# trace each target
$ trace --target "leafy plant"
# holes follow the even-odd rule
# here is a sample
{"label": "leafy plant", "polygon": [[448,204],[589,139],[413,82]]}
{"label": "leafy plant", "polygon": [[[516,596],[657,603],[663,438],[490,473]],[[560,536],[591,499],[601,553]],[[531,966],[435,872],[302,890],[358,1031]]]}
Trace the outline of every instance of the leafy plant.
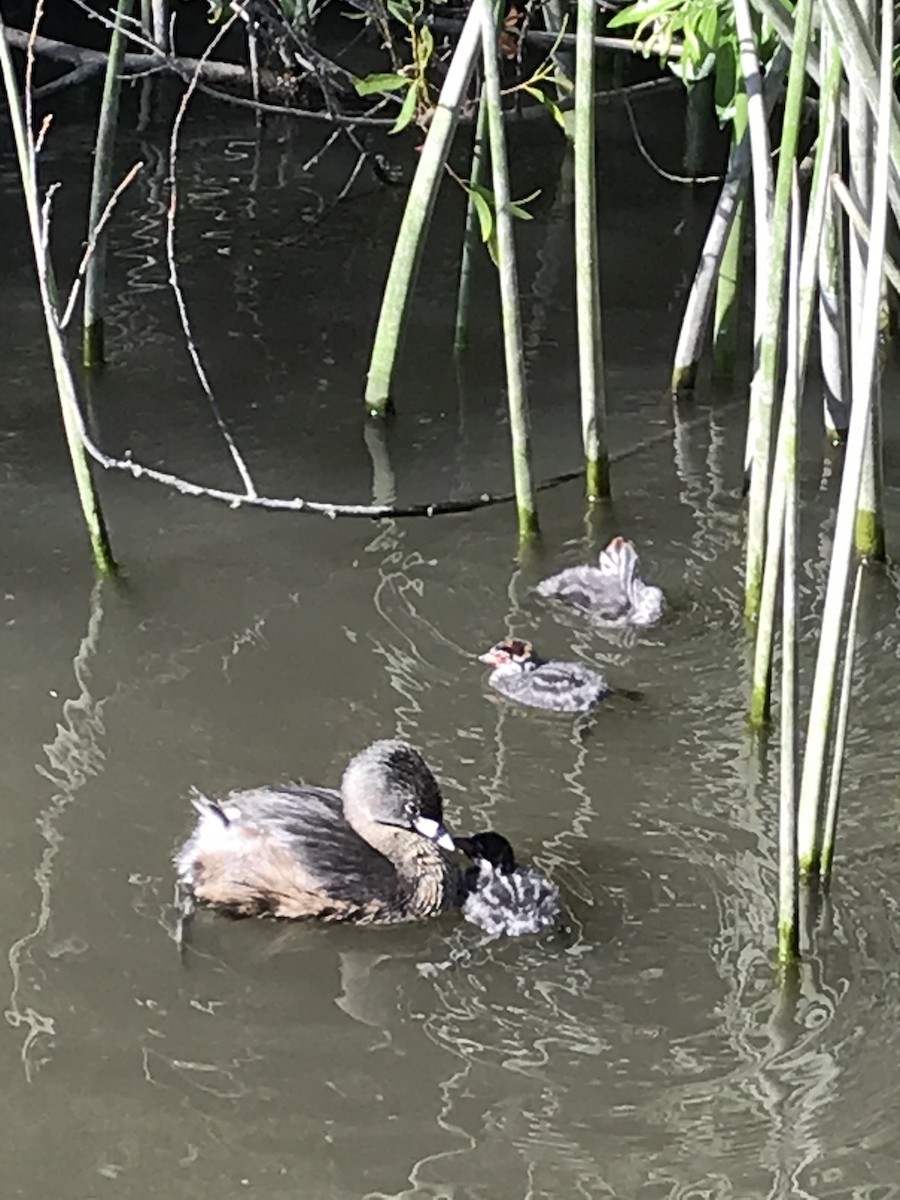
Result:
{"label": "leafy plant", "polygon": [[421,119],[432,107],[427,72],[434,50],[434,39],[430,28],[419,24],[423,7],[420,2],[412,3],[407,0],[387,0],[386,7],[393,18],[406,26],[411,53],[411,61],[396,72],[372,74],[355,82],[356,91],[361,96],[407,89],[400,112],[390,132],[397,133],[408,126],[414,119]]}
{"label": "leafy plant", "polygon": [[[687,86],[715,71],[715,102],[718,118],[723,125],[733,118],[737,96],[746,91],[740,63],[738,39],[730,0],[637,0],[610,19],[609,28],[635,25],[634,41],[641,42],[645,37],[644,54],[656,53]],[[777,40],[767,23],[758,18],[757,34],[760,60],[764,65],[774,52]]]}
{"label": "leafy plant", "polygon": [[[497,265],[496,226],[496,203],[493,191],[483,185],[457,178],[459,183],[471,198],[478,218],[482,241],[486,246],[493,262]],[[525,206],[535,200],[541,194],[539,189],[523,199],[510,202],[510,211],[517,219],[528,220],[534,219]]]}

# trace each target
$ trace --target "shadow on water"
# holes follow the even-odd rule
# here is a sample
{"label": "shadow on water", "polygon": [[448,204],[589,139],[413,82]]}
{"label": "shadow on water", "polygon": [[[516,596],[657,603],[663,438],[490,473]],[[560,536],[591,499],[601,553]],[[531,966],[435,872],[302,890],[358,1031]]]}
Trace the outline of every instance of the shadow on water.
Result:
{"label": "shadow on water", "polygon": [[[677,241],[670,205],[641,191],[623,120],[608,112],[604,249],[616,505],[586,530],[577,482],[542,495],[543,558],[519,565],[506,507],[426,521],[364,523],[275,518],[196,505],[124,479],[103,481],[126,586],[109,590],[89,580],[23,256],[15,246],[0,291],[0,361],[8,403],[4,463],[4,805],[0,921],[7,966],[3,1034],[7,1195],[148,1197],[487,1198],[895,1196],[898,1050],[895,695],[900,584],[894,565],[869,581],[862,618],[839,859],[832,893],[792,987],[777,988],[772,965],[777,779],[747,737],[740,602],[742,422],[740,408],[718,402],[671,405],[661,393],[675,318],[668,299],[694,249]],[[390,192],[336,209],[314,240],[302,232],[317,203],[300,168],[312,152],[294,133],[257,142],[246,128],[222,134],[199,117],[184,157],[183,277],[218,396],[263,487],[353,499],[421,500],[505,488],[509,470],[498,334],[487,273],[471,354],[460,379],[448,353],[457,200],[443,203],[400,376],[400,417],[388,428],[360,430],[358,390],[397,201]],[[198,914],[184,963],[172,943],[171,854],[190,825],[188,795],[298,776],[333,784],[352,751],[385,734],[413,740],[440,772],[452,823],[500,828],[564,890],[564,928],[543,938],[493,941],[451,915],[425,927],[365,930],[233,922]],[[149,164],[113,233],[112,367],[92,392],[93,415],[104,441],[215,481],[228,467],[190,376],[168,299],[160,247],[165,164],[143,137],[129,147]],[[558,204],[520,233],[538,472],[548,476],[579,461],[573,341],[565,272],[554,273],[568,246],[563,182]],[[531,637],[546,656],[584,658],[642,699],[611,696],[585,738],[572,722],[492,702],[476,654],[510,634]],[[669,595],[667,618],[652,631],[607,632],[532,595],[540,573],[582,560],[617,531],[637,539],[647,576]],[[837,492],[809,446],[804,470],[803,685],[808,688]],[[635,197],[660,254],[635,253],[635,212],[619,196]],[[56,163],[75,197],[84,180],[74,147]],[[5,171],[0,204],[16,205]],[[60,219],[64,246],[82,236]]]}

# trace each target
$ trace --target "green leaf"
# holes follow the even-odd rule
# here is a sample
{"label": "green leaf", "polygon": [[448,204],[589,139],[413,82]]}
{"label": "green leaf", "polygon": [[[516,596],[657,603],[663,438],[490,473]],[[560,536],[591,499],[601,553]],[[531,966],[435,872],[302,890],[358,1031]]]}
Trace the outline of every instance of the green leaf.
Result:
{"label": "green leaf", "polygon": [[565,120],[562,111],[557,103],[549,96],[540,89],[532,85],[523,85],[523,90],[543,105],[550,113],[563,132],[566,132]]}
{"label": "green leaf", "polygon": [[703,53],[695,28],[692,24],[686,24],[683,33],[683,59],[687,60],[685,67],[686,75],[696,69],[697,65],[702,61]]}
{"label": "green leaf", "polygon": [[394,73],[371,74],[365,78],[355,79],[354,85],[358,95],[363,96],[378,92],[386,92],[396,90],[411,84],[410,79],[402,75]]}
{"label": "green leaf", "polygon": [[416,56],[417,62],[420,72],[424,72],[431,58],[434,47],[434,40],[431,30],[427,27],[423,27],[418,31]]}
{"label": "green leaf", "polygon": [[404,129],[413,119],[417,110],[417,88],[410,84],[400,112],[395,123],[389,132],[393,134],[397,133]]}
{"label": "green leaf", "polygon": [[489,254],[495,266],[499,268],[499,256],[497,243],[496,226],[486,244]]}
{"label": "green leaf", "polygon": [[659,17],[665,12],[671,9],[680,7],[684,0],[651,0],[647,2],[643,0],[637,0],[639,2],[621,10],[612,17],[607,24],[607,28],[618,28],[632,24],[643,26]]}
{"label": "green leaf", "polygon": [[535,200],[541,193],[541,189],[539,189],[518,201],[510,201],[510,211],[517,217],[521,219],[528,220],[533,219],[533,215],[523,207]]}
{"label": "green leaf", "polygon": [[391,16],[399,22],[406,25],[412,24],[414,19],[414,12],[412,6],[404,0],[387,0],[386,6]]}
{"label": "green leaf", "polygon": [[707,49],[716,47],[718,39],[718,10],[713,6],[709,6],[701,15],[697,25],[697,33]]}
{"label": "green leaf", "polygon": [[488,244],[494,232],[494,213],[492,204],[475,188],[470,187],[469,191],[479,222],[482,241]]}

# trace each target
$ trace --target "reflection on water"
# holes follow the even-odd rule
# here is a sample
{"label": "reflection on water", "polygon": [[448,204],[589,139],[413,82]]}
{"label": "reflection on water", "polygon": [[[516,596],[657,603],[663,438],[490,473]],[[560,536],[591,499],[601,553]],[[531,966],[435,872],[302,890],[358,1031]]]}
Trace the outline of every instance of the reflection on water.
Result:
{"label": "reflection on water", "polygon": [[38,761],[34,768],[55,790],[48,805],[37,815],[36,822],[45,846],[31,876],[38,889],[37,912],[34,926],[10,943],[6,956],[12,984],[4,1016],[11,1027],[24,1033],[19,1052],[26,1081],[32,1083],[35,1071],[48,1061],[57,1030],[56,1019],[51,1013],[41,1011],[45,1002],[41,996],[40,969],[35,962],[35,951],[38,947],[53,960],[84,953],[88,947],[82,938],[72,937],[53,943],[51,929],[54,870],[66,837],[60,827],[62,817],[89,780],[102,772],[105,756],[100,742],[104,735],[103,710],[105,701],[96,699],[91,693],[92,661],[97,655],[103,612],[102,603],[104,583],[97,581],[91,590],[88,626],[71,666],[79,693],[63,701],[54,739],[43,747],[48,765]]}
{"label": "reflection on water", "polygon": [[[15,258],[0,290],[1,332],[27,351],[0,357],[17,402],[4,475],[5,661],[3,909],[8,995],[0,1052],[7,1092],[8,1194],[98,1196],[112,1181],[121,1197],[438,1198],[887,1197],[896,1194],[898,910],[895,736],[900,578],[894,566],[867,578],[835,891],[805,931],[810,950],[791,987],[776,988],[772,967],[777,765],[746,731],[740,570],[742,434],[739,406],[671,403],[660,394],[673,318],[665,309],[680,261],[635,261],[629,207],[616,208],[611,188],[606,261],[616,504],[585,529],[577,484],[542,494],[543,558],[517,564],[509,510],[498,508],[427,521],[348,523],[221,512],[118,479],[103,484],[127,583],[107,590],[89,580],[64,462],[43,429],[57,429],[30,322]],[[496,319],[485,305],[464,373],[443,359],[453,238],[435,233],[403,365],[400,415],[390,429],[360,431],[359,384],[396,198],[336,210],[317,240],[301,238],[306,216],[317,210],[300,169],[316,147],[211,130],[184,149],[183,278],[204,353],[260,486],[386,503],[505,489],[509,468]],[[199,913],[184,963],[171,943],[171,855],[191,822],[187,794],[295,777],[333,784],[356,748],[387,734],[411,739],[438,769],[454,826],[499,828],[564,891],[563,927],[538,938],[492,941],[451,915],[424,927],[365,930],[234,922]],[[177,467],[226,468],[183,360],[161,266],[164,161],[140,145],[147,168],[116,229],[118,282],[109,335],[115,362],[91,397],[103,438]],[[567,243],[564,178],[556,207],[520,233],[539,471],[549,476],[578,461],[577,389],[562,261]],[[667,618],[654,630],[602,631],[532,595],[540,574],[586,558],[618,531],[635,536],[648,574],[670,597]],[[520,710],[487,694],[478,653],[504,635],[530,636],[546,655],[589,660],[638,697],[612,696],[584,736],[569,718]],[[808,686],[837,494],[812,448],[805,472],[803,682]],[[665,246],[670,210],[645,213]]]}

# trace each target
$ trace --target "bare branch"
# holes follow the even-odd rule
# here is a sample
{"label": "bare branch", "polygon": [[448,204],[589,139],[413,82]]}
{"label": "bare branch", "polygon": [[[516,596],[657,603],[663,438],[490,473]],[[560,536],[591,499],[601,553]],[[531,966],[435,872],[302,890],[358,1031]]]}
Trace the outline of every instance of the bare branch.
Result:
{"label": "bare branch", "polygon": [[101,73],[103,69],[103,63],[86,63],[67,71],[62,75],[34,90],[33,95],[34,99],[43,99],[50,95],[70,87],[77,86]]}
{"label": "bare branch", "polygon": [[235,12],[220,29],[207,47],[183,95],[173,122],[169,152],[169,174],[170,198],[167,210],[166,237],[166,249],[169,268],[169,279],[175,298],[187,346],[199,383],[207,398],[217,425],[245,487],[247,496],[251,498],[256,496],[255,486],[243,458],[223,417],[203,366],[193,337],[185,300],[179,281],[175,247],[175,219],[177,208],[177,154],[179,133],[191,98],[197,86],[202,65],[239,17]]}
{"label": "bare branch", "polygon": [[[105,68],[108,57],[106,52],[81,47],[43,37],[34,36],[13,28],[7,28],[6,37],[10,46],[27,52],[30,43],[35,55],[74,64],[78,67],[95,64],[98,69]],[[142,74],[150,69],[171,71],[187,79],[196,71],[200,60],[163,54],[147,42],[147,53],[126,52],[123,62],[123,75]],[[204,78],[221,83],[246,81],[249,75],[244,65],[217,61],[204,61],[202,69]],[[129,29],[128,37],[134,41],[137,35]]]}
{"label": "bare branch", "polygon": [[681,184],[704,184],[717,182],[721,183],[725,179],[723,174],[715,174],[695,176],[685,176],[671,173],[666,170],[655,161],[648,150],[639,130],[635,113],[630,99],[626,96],[624,100],[624,105],[632,131],[636,146],[641,156],[654,172],[666,181]]}
{"label": "bare branch", "polygon": [[60,328],[65,330],[71,319],[87,267],[98,240],[113,211],[119,197],[135,178],[143,166],[143,162],[138,161],[130,170],[114,190],[106,204],[99,220],[87,244],[71,289],[69,299],[62,317],[59,322]]}
{"label": "bare branch", "polygon": [[[447,499],[429,503],[402,506],[334,503],[305,499],[300,497],[282,498],[257,495],[249,496],[223,489],[211,488],[136,462],[131,457],[117,458],[108,455],[91,440],[79,410],[76,414],[81,439],[88,454],[103,468],[122,471],[137,479],[147,479],[184,495],[209,499],[226,504],[231,508],[252,507],[269,511],[292,512],[330,517],[377,519],[384,518],[428,517],[473,511],[486,507],[509,503],[515,500],[515,492],[485,493],[454,500]],[[651,446],[671,438],[671,431],[668,427],[611,456],[611,462],[619,462],[642,452]],[[536,485],[535,491],[546,491],[583,477],[583,467],[551,477]],[[684,430],[709,419],[705,412],[682,424]],[[724,413],[743,404],[742,399],[725,405],[717,411]]]}

